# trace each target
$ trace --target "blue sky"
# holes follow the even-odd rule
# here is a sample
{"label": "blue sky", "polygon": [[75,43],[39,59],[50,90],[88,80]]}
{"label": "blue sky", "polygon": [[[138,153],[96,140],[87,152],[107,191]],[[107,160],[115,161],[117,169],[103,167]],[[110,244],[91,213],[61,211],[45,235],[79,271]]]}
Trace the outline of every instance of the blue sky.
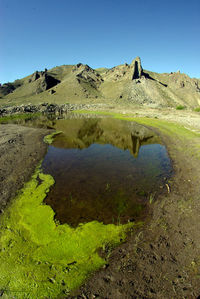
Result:
{"label": "blue sky", "polygon": [[94,68],[105,66],[109,68],[125,62],[129,63],[137,56],[141,56],[143,68],[158,72],[169,72],[179,70],[188,74],[192,77],[200,78],[200,0],[171,0],[165,1],[159,0],[100,0],[37,0],[33,1],[27,0],[0,0],[0,35],[1,39],[0,50],[0,82],[2,83],[21,78],[32,73],[36,70],[41,70],[64,64],[75,64],[79,62],[86,63]]}

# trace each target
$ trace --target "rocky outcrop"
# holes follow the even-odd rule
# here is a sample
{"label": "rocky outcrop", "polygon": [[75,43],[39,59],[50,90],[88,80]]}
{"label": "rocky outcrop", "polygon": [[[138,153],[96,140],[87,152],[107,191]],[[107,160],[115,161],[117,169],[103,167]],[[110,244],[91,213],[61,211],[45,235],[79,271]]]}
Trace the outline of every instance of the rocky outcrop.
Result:
{"label": "rocky outcrop", "polygon": [[45,71],[36,71],[34,72],[29,80],[29,83],[34,82],[40,78],[42,78],[46,73],[47,75],[47,70],[45,67]]}
{"label": "rocky outcrop", "polygon": [[0,97],[3,97],[10,93],[11,93],[17,88],[21,86],[20,80],[17,80],[12,83],[9,83],[9,82],[2,85],[0,85]]}
{"label": "rocky outcrop", "polygon": [[10,83],[6,83],[1,86],[0,87],[0,95],[1,97],[5,96],[10,93],[14,91],[15,89],[14,85]]}
{"label": "rocky outcrop", "polygon": [[47,69],[44,70],[46,71],[42,71],[40,72],[38,71],[34,72],[29,80],[29,83],[35,82],[35,81],[37,82],[36,86],[36,94],[40,93],[49,89],[53,87],[59,83],[61,82],[55,78],[47,73]]}
{"label": "rocky outcrop", "polygon": [[132,62],[130,66],[131,68],[132,75],[131,79],[133,80],[136,79],[140,79],[142,77],[143,73],[143,69],[141,65],[141,61],[140,57],[136,57]]}
{"label": "rocky outcrop", "polygon": [[41,76],[39,72],[37,71],[34,73],[33,74],[30,80],[29,81],[29,82],[33,82],[40,78]]}
{"label": "rocky outcrop", "polygon": [[78,83],[83,83],[85,82],[90,84],[93,88],[97,89],[102,82],[104,81],[100,74],[93,69],[87,65],[84,65],[80,63],[79,63],[74,67],[73,72],[75,73]]}
{"label": "rocky outcrop", "polygon": [[132,62],[130,65],[126,63],[122,65],[117,66],[107,70],[104,75],[105,77],[105,82],[108,78],[109,81],[131,80],[139,79],[143,76],[145,76],[141,63],[141,61],[140,57],[136,57]]}
{"label": "rocky outcrop", "polygon": [[11,107],[0,108],[0,117],[7,116],[15,114],[30,113],[47,113],[60,114],[68,112],[75,110],[88,109],[95,109],[102,108],[103,104],[71,104],[69,103],[60,105],[56,104],[43,103],[39,105],[33,105],[31,104],[27,105],[23,105]]}
{"label": "rocky outcrop", "polygon": [[47,90],[53,87],[59,83],[61,82],[55,78],[51,76],[46,73],[44,73],[40,79],[38,81],[38,86],[36,92],[37,94]]}

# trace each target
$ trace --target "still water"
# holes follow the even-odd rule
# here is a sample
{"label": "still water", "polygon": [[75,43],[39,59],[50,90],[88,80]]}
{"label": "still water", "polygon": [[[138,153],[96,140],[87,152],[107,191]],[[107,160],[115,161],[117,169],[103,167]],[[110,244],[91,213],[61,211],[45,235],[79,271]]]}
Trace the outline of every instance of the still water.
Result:
{"label": "still water", "polygon": [[56,213],[55,218],[62,223],[67,223],[74,227],[81,223],[96,220],[106,224],[111,223],[124,223],[141,219],[146,213],[150,197],[154,196],[159,193],[172,173],[172,165],[165,146],[162,143],[159,137],[151,130],[135,123],[106,118],[104,119],[73,119],[59,120],[54,123],[55,128],[63,132],[56,136],[53,144],[49,146],[48,151],[42,163],[42,168],[44,172],[52,175],[55,180],[55,184],[51,189],[45,201]]}

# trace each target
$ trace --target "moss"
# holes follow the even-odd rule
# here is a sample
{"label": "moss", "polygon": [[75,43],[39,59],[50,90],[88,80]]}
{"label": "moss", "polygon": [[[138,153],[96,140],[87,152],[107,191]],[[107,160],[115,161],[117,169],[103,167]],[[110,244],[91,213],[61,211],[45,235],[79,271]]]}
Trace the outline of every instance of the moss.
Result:
{"label": "moss", "polygon": [[50,187],[54,184],[54,180],[50,175],[46,175],[40,172],[39,167],[30,181],[25,185],[12,204],[2,217],[0,227],[1,231],[0,240],[0,289],[4,291],[4,294],[17,298],[54,298],[68,293],[79,286],[87,278],[89,274],[105,264],[105,260],[99,256],[97,252],[99,248],[111,247],[115,246],[125,239],[126,231],[135,225],[130,223],[117,226],[112,224],[106,225],[95,221],[80,225],[75,229],[66,224],[62,225],[56,224],[54,220],[54,212],[49,206],[42,203]]}
{"label": "moss", "polygon": [[186,106],[184,106],[180,105],[176,107],[176,110],[182,110],[186,109]]}
{"label": "moss", "polygon": [[54,132],[44,137],[44,142],[48,144],[51,144],[53,141],[55,136],[63,132],[59,131],[55,131],[57,132]]}

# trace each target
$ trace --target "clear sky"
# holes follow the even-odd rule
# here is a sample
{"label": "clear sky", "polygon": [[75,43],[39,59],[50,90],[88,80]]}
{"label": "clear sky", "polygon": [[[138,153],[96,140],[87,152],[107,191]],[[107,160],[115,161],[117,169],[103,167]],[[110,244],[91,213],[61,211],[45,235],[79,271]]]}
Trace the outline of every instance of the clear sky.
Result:
{"label": "clear sky", "polygon": [[0,82],[2,83],[21,78],[32,73],[36,70],[41,70],[64,64],[75,64],[79,62],[86,63],[94,68],[101,67],[112,67],[125,62],[129,63],[137,56],[141,57],[143,68],[158,72],[169,72],[179,70],[188,74],[192,77],[200,78],[200,0],[93,0],[32,0],[0,0]]}

